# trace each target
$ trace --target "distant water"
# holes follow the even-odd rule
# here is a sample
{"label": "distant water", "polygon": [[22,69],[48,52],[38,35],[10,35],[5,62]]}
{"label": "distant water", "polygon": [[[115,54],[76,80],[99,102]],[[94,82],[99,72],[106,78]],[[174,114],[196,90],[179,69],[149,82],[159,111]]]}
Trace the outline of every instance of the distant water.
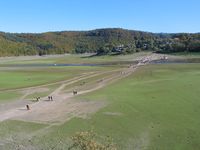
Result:
{"label": "distant water", "polygon": [[62,67],[67,66],[65,67],[70,66],[92,66],[90,67],[95,66],[104,66],[107,64],[8,64],[10,65],[5,65],[3,66],[10,67]]}
{"label": "distant water", "polygon": [[[65,63],[61,64],[6,64],[0,65],[0,67],[68,67],[72,66],[73,67],[80,66],[97,67],[113,66],[116,65],[123,65],[136,64],[139,62],[137,61],[121,61],[123,62],[118,61],[120,62],[116,62],[100,63],[95,63],[91,64],[93,63],[79,64],[63,64]],[[150,62],[150,64],[172,64],[181,63],[179,64],[184,63],[200,63],[200,58],[194,58],[190,59],[176,59],[160,60],[155,60]]]}
{"label": "distant water", "polygon": [[189,59],[175,59],[161,60],[155,60],[150,63],[152,64],[175,64],[180,63],[178,64],[185,63],[200,63],[200,58],[193,58]]}
{"label": "distant water", "polygon": [[4,64],[0,66],[13,67],[63,67],[78,66],[86,66],[93,67],[97,66],[101,67],[102,65],[102,67],[107,66],[120,65],[124,65],[136,63],[138,62],[128,61],[124,61],[122,62],[116,62],[100,63],[90,63],[86,64],[88,63],[78,64],[40,64],[42,63],[38,64]]}

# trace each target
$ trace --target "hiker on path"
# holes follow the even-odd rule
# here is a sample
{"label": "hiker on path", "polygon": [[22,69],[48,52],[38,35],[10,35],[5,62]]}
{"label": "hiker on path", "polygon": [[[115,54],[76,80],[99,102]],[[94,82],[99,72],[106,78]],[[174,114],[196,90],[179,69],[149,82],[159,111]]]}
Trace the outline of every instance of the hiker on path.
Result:
{"label": "hiker on path", "polygon": [[29,105],[26,105],[27,110],[31,110],[30,109]]}

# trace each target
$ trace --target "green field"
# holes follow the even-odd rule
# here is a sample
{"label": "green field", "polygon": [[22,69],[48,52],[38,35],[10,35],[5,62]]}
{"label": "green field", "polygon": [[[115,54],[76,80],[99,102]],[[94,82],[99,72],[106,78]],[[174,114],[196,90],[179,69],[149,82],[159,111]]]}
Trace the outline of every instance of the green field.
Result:
{"label": "green field", "polygon": [[[200,114],[200,99],[200,65],[198,64],[166,64],[148,65],[140,67],[136,72],[129,76],[111,84],[101,89],[82,95],[75,97],[72,101],[102,101],[106,103],[106,106],[95,113],[90,115],[87,119],[74,118],[62,124],[57,125],[45,124],[11,120],[0,122],[0,149],[44,149],[67,149],[71,143],[70,137],[77,132],[94,130],[99,135],[103,137],[110,136],[113,140],[119,150],[141,150],[145,149],[150,150],[187,150],[189,149],[196,150],[200,149],[200,130],[199,128],[200,122],[199,118]],[[6,86],[0,85],[2,89],[8,89],[26,87],[48,83],[71,78],[75,75],[90,71],[104,71],[111,70],[114,68],[100,67],[72,67],[66,68],[63,67],[59,68],[44,68],[46,69],[30,68],[23,71],[15,70],[0,72],[4,80],[0,79]],[[85,80],[90,87],[96,81],[97,77]],[[33,83],[29,83],[24,80],[29,73]],[[81,81],[65,87],[65,89],[80,85]],[[0,99],[12,99],[4,94],[0,94]],[[55,89],[58,85],[51,85],[50,90]],[[13,79],[9,78],[11,74],[15,75]],[[34,79],[40,79],[37,83]],[[104,77],[102,74],[100,77]],[[11,83],[7,81],[12,81]]]}
{"label": "green field", "polygon": [[74,119],[57,128],[53,129],[52,133],[49,133],[48,137],[56,137],[60,134],[59,136],[70,135],[77,131],[81,131],[93,129],[99,134],[112,136],[120,149],[155,149],[178,150],[199,149],[200,132],[199,128],[200,120],[198,119],[200,114],[199,108],[200,104],[199,98],[200,88],[199,90],[200,81],[199,77],[200,73],[200,66],[195,64],[196,65],[167,65],[147,66],[139,70],[133,75],[128,78],[111,85],[103,89],[84,96],[79,97],[80,99],[93,100],[104,100],[108,101],[109,105],[94,115],[93,115],[91,119],[87,120]]}
{"label": "green field", "polygon": [[[200,131],[198,128],[200,122],[198,118],[200,113],[199,109],[200,101],[199,102],[200,91],[199,87],[200,83],[200,67],[198,63],[193,65],[166,65],[146,66],[138,70],[135,74],[124,80],[110,86],[100,91],[84,96],[85,99],[95,100],[100,100],[105,99],[109,102],[109,106],[96,114],[90,122],[84,122],[85,126],[92,128],[92,126],[100,133],[105,133],[111,135],[116,139],[116,141],[122,149],[130,149],[130,147],[140,147],[140,149],[193,149],[199,149]],[[105,115],[105,112],[112,112],[120,115]],[[78,120],[74,120],[73,124],[80,124]]]}

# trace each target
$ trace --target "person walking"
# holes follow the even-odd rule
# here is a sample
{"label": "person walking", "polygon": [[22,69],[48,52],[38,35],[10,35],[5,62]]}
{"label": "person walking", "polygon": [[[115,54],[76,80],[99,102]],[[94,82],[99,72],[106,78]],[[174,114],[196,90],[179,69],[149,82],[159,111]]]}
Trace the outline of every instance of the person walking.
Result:
{"label": "person walking", "polygon": [[31,110],[30,109],[29,105],[26,105],[27,110]]}

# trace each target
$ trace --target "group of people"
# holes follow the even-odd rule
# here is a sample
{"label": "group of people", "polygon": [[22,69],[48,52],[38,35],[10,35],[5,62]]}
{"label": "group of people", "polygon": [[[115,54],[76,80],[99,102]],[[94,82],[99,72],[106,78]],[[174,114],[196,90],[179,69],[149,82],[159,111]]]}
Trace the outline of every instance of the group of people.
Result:
{"label": "group of people", "polygon": [[[51,101],[53,101],[53,97],[52,96],[48,96],[48,100]],[[38,102],[41,98],[40,97],[36,97],[36,101]],[[30,110],[30,106],[28,105],[26,105],[26,109],[29,110]]]}
{"label": "group of people", "polygon": [[[48,96],[48,101],[53,101],[53,96]],[[77,90],[73,90],[73,94],[76,95],[78,94]],[[36,101],[38,102],[41,98],[40,97],[36,97]],[[26,109],[29,110],[30,110],[30,106],[28,105],[26,105]]]}
{"label": "group of people", "polygon": [[51,101],[53,101],[53,97],[52,96],[48,96],[48,100]]}

